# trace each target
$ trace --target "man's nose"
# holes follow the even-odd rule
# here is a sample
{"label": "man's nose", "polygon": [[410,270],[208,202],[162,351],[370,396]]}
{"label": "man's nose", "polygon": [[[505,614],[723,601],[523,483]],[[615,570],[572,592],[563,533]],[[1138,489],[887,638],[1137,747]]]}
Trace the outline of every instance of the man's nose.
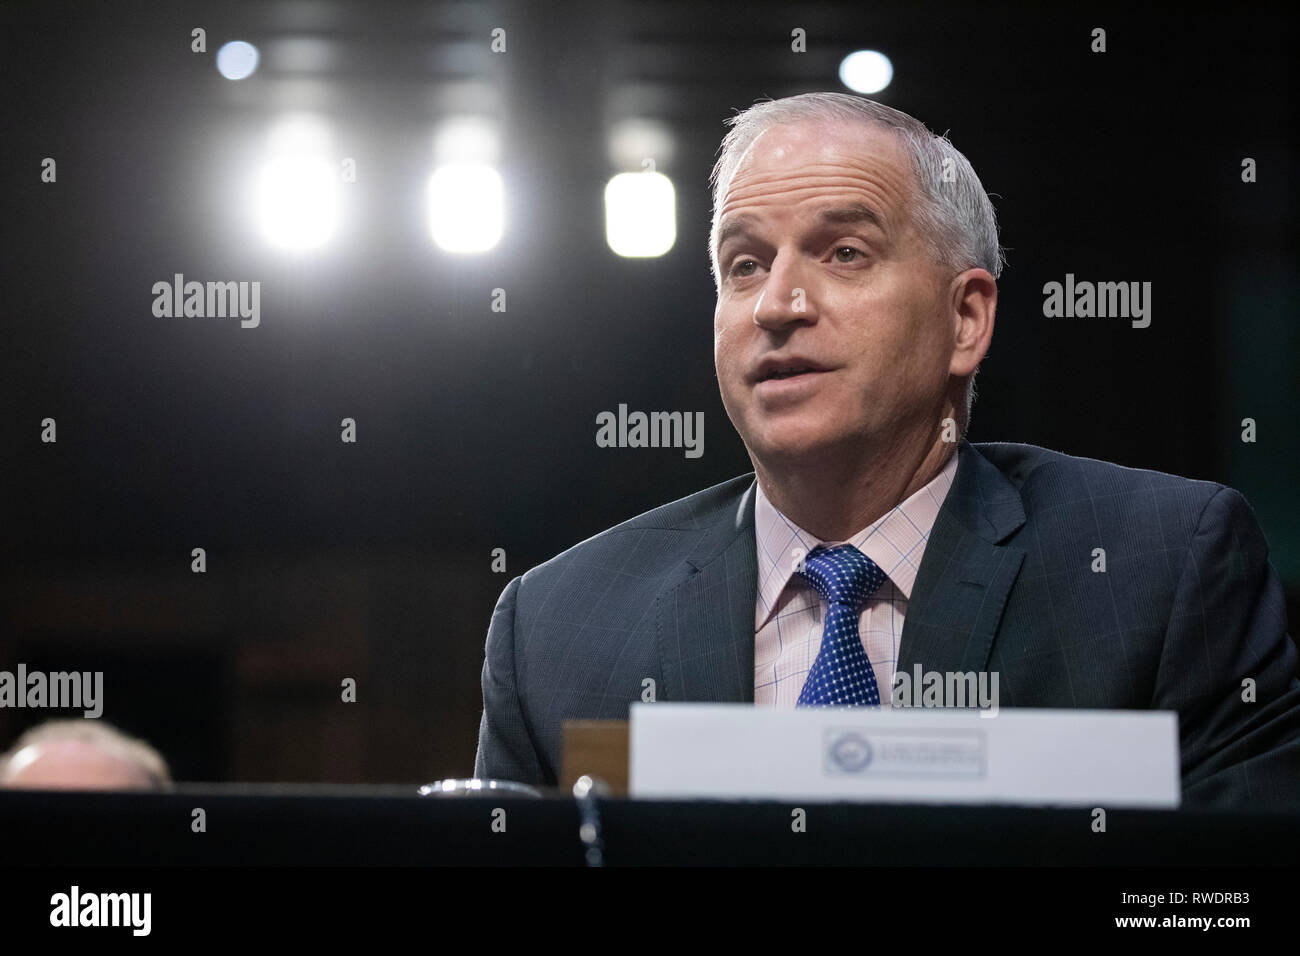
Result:
{"label": "man's nose", "polygon": [[766,281],[754,311],[754,320],[757,325],[770,329],[780,328],[794,323],[816,321],[816,312],[804,265],[800,263],[797,256],[781,252],[774,258]]}

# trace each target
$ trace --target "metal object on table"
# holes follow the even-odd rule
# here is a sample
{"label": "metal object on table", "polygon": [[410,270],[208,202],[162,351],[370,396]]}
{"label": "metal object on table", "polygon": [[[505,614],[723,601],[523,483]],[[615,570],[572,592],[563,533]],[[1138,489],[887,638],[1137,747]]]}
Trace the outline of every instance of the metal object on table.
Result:
{"label": "metal object on table", "polygon": [[598,799],[609,795],[611,789],[603,780],[584,774],[578,778],[573,787],[573,794],[577,802],[581,818],[579,836],[585,848],[585,855],[588,866],[597,867],[603,866],[603,840]]}
{"label": "metal object on table", "polygon": [[542,798],[543,794],[537,788],[513,781],[473,778],[449,778],[421,786],[418,791],[419,796],[450,797],[495,796],[504,797]]}

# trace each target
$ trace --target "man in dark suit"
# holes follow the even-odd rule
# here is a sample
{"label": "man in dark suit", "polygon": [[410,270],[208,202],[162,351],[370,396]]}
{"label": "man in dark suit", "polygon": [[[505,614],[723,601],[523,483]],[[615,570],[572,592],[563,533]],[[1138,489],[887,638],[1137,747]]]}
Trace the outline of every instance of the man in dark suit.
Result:
{"label": "man in dark suit", "polygon": [[563,720],[625,717],[633,700],[745,702],[774,707],[888,704],[914,672],[997,674],[998,706],[1174,710],[1179,715],[1183,792],[1187,805],[1300,805],[1300,682],[1279,579],[1267,560],[1267,545],[1245,499],[1230,488],[1014,444],[966,442],[974,377],[991,341],[1002,260],[992,205],[964,155],[909,116],[864,99],[840,94],[812,94],[758,105],[734,119],[714,175],[715,361],[724,404],[756,471],[649,512],[586,541],[509,583],[492,616],[482,677],[484,705],[475,775],[555,784]]}

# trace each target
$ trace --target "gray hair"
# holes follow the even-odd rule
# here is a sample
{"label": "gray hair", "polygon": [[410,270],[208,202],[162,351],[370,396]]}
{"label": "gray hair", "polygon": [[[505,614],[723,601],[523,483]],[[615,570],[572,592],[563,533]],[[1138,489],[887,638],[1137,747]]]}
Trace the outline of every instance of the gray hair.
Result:
{"label": "gray hair", "polygon": [[[913,211],[914,221],[934,261],[955,271],[981,267],[998,279],[1005,262],[993,206],[970,162],[946,137],[931,132],[923,123],[907,114],[871,100],[844,93],[820,92],[761,102],[728,119],[729,130],[722,143],[720,156],[712,172],[713,214],[710,237],[710,258],[715,281],[720,283],[717,243],[721,202],[746,151],[762,133],[778,125],[804,121],[847,121],[871,124],[891,130],[911,162],[919,187],[919,201]],[[975,371],[969,376],[966,392],[966,421],[973,403]]]}
{"label": "gray hair", "polygon": [[103,754],[128,763],[146,781],[151,790],[171,790],[173,785],[166,761],[159,752],[143,740],[128,735],[101,720],[95,719],[48,720],[28,730],[0,757],[0,787],[4,786],[13,758],[28,747],[65,741],[75,741],[91,746]]}

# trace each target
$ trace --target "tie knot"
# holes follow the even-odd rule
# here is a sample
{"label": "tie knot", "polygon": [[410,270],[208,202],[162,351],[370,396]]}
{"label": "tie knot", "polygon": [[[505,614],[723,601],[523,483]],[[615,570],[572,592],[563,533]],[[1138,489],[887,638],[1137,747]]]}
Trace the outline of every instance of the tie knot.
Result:
{"label": "tie knot", "polygon": [[887,578],[878,565],[852,545],[846,544],[828,548],[818,546],[806,558],[798,574],[810,583],[828,603],[846,605],[858,611]]}

